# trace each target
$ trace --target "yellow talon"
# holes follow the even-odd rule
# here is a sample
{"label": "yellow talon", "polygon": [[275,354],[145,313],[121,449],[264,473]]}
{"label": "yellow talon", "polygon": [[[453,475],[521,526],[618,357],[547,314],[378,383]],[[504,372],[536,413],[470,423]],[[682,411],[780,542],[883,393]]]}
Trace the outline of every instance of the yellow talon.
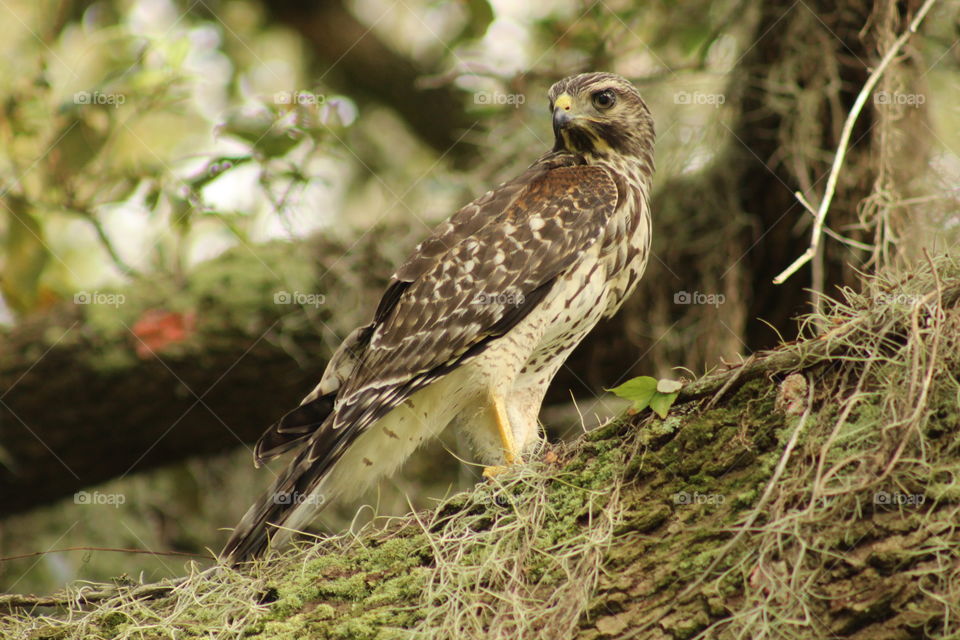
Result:
{"label": "yellow talon", "polygon": [[492,405],[496,426],[503,446],[504,460],[507,465],[513,464],[519,461],[519,456],[517,452],[513,434],[509,421],[507,417],[502,398],[493,392],[491,398]]}
{"label": "yellow talon", "polygon": [[498,434],[503,447],[503,454],[505,465],[487,466],[482,473],[485,478],[491,478],[506,470],[507,466],[522,462],[516,446],[513,433],[501,397],[495,393],[491,392],[490,397],[492,411]]}

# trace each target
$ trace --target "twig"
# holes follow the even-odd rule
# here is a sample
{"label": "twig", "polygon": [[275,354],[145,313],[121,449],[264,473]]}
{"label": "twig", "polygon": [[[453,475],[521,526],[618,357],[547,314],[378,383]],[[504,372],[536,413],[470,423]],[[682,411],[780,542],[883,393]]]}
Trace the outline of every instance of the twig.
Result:
{"label": "twig", "polygon": [[46,596],[23,595],[19,594],[0,595],[0,609],[47,607],[66,606],[77,604],[90,604],[99,602],[122,595],[135,599],[153,599],[167,595],[186,581],[189,577],[183,577],[170,581],[165,581],[133,587],[120,586],[108,587],[87,592],[67,593],[62,595]]}
{"label": "twig", "polygon": [[179,556],[199,558],[214,560],[210,556],[196,553],[173,551],[156,551],[141,549],[117,548],[90,546],[73,546],[10,556],[0,557],[0,562],[30,558],[54,553],[58,553],[74,551],[101,551],[162,556]]}
{"label": "twig", "polygon": [[[838,241],[859,249],[870,251],[874,250],[874,246],[848,238],[834,231],[828,227],[824,227],[823,230],[827,235]],[[794,194],[808,212],[816,219],[817,215],[817,211],[812,206],[806,199],[800,191],[796,191]]]}
{"label": "twig", "polygon": [[87,219],[93,227],[102,247],[104,248],[115,265],[125,276],[139,276],[139,271],[124,260],[116,249],[103,226],[91,213]]}
{"label": "twig", "polygon": [[712,408],[715,404],[740,378],[743,374],[757,359],[757,354],[753,353],[743,364],[736,369],[734,373],[713,396],[704,409],[706,411]]}
{"label": "twig", "polygon": [[141,274],[138,270],[123,260],[110,238],[102,224],[93,212],[81,205],[71,201],[64,204],[67,211],[74,213],[88,222],[92,227],[101,245],[118,270],[128,277],[137,277]]}
{"label": "twig", "polygon": [[[845,121],[836,153],[829,176],[824,196],[817,211],[810,244],[807,250],[773,280],[773,284],[781,284],[814,257],[817,253],[826,216],[834,195],[840,170],[843,164],[855,123],[868,97],[886,69],[912,34],[916,32],[924,18],[936,0],[926,0],[910,24],[907,30],[899,36],[867,79]],[[804,200],[800,201],[805,206],[809,206]]]}
{"label": "twig", "polygon": [[[150,599],[160,597],[170,592],[187,580],[189,575],[172,580],[134,586],[119,585],[115,586],[107,586],[86,592],[66,593],[62,595],[40,596],[25,594],[0,594],[0,610],[6,609],[63,606],[94,603],[118,596],[123,595],[138,599]],[[194,553],[171,551],[154,551],[138,549],[126,549],[86,546],[77,546],[5,557],[0,558],[0,562],[34,557],[54,553],[70,551],[106,551],[163,556],[182,556],[209,559],[215,559],[208,556]],[[218,567],[210,567],[201,574],[204,574]]]}

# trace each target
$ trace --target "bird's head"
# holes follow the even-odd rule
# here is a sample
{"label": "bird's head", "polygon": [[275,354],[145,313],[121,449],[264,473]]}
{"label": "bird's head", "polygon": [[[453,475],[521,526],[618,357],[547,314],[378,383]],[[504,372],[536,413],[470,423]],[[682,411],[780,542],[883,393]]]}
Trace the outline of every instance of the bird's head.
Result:
{"label": "bird's head", "polygon": [[654,128],[651,114],[637,89],[624,77],[611,73],[591,72],[568,77],[554,84],[548,93],[556,142],[554,150],[602,158],[615,154],[650,160],[654,138]]}

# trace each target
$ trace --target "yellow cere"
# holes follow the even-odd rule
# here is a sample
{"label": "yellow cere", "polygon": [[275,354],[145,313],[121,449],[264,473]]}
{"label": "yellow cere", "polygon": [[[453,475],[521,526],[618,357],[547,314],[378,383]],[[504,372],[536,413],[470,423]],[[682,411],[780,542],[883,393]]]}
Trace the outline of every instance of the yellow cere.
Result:
{"label": "yellow cere", "polygon": [[559,96],[555,99],[554,105],[555,109],[570,110],[573,103],[573,99],[568,93],[564,93]]}

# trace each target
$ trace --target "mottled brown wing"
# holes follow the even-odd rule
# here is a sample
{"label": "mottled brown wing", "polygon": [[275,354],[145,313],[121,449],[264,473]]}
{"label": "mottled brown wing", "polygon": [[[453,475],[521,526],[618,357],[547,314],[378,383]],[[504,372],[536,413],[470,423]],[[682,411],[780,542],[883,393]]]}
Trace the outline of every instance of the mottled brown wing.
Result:
{"label": "mottled brown wing", "polygon": [[345,338],[329,361],[319,384],[304,398],[299,406],[288,412],[268,428],[255,444],[254,451],[254,462],[257,467],[301,444],[328,423],[332,414],[338,392],[344,381],[351,375],[367,346],[375,324],[372,323],[355,329]]}
{"label": "mottled brown wing", "polygon": [[[429,237],[417,245],[406,261],[398,268],[393,277],[395,284],[403,285],[412,282],[434,266],[438,260],[453,247],[476,233],[484,226],[497,223],[509,210],[513,203],[530,185],[543,177],[549,171],[566,166],[572,166],[570,155],[564,154],[553,157],[542,158],[517,177],[487,192],[459,210],[446,221],[438,226]],[[389,301],[389,296],[385,296],[380,306],[381,311]]]}
{"label": "mottled brown wing", "polygon": [[[497,207],[496,192],[470,212],[471,232],[451,240],[450,228],[445,224],[421,246],[420,251],[397,272],[397,278],[380,305],[368,348],[338,395],[333,428],[349,427],[349,431],[361,430],[421,388],[480,352],[490,340],[502,335],[519,321],[547,294],[555,279],[567,270],[600,235],[614,211],[618,197],[614,180],[604,168],[586,166],[559,167],[540,173],[515,194],[504,209]],[[439,237],[450,243],[445,251]]]}
{"label": "mottled brown wing", "polygon": [[371,324],[354,330],[342,343],[329,362],[319,385],[296,407],[267,429],[255,445],[254,460],[257,466],[302,444],[309,438],[315,438],[314,453],[319,456],[325,455],[324,447],[335,447],[343,433],[331,434],[333,409],[341,386],[352,374],[367,348],[373,331],[392,311],[409,285],[432,267],[450,248],[479,231],[482,226],[496,222],[498,216],[509,210],[512,203],[530,185],[552,169],[570,165],[572,159],[566,154],[544,157],[517,177],[484,194],[459,210],[445,222],[437,227],[431,236],[416,246],[411,255],[394,274],[390,285],[382,296]]}

